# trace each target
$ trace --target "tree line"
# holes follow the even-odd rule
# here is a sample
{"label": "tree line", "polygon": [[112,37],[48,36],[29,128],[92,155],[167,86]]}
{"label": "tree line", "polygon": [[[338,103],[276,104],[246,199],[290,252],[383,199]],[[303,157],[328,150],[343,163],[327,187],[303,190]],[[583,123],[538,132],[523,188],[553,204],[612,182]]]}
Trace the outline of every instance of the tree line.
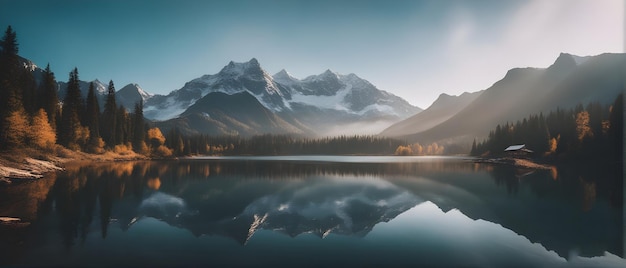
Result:
{"label": "tree line", "polygon": [[585,160],[592,159],[604,161],[617,161],[622,159],[623,133],[623,94],[619,94],[611,105],[603,105],[597,102],[588,103],[585,107],[581,103],[572,109],[562,109],[558,108],[545,116],[541,113],[537,115],[532,115],[514,124],[507,123],[503,125],[497,125],[495,129],[490,132],[488,138],[481,142],[473,142],[470,154],[474,156],[490,155],[495,156],[502,155],[505,148],[514,144],[525,144],[530,150],[534,151],[533,156],[556,160]]}
{"label": "tree line", "polygon": [[233,136],[212,136],[202,134],[198,135],[184,136],[176,127],[166,132],[166,146],[172,149],[174,154],[178,156],[191,155],[292,155],[301,154],[314,155],[327,154],[350,155],[389,155],[394,154],[396,148],[404,144],[401,140],[371,135],[342,136],[321,138],[308,138],[286,135],[276,135],[268,134],[249,137]]}
{"label": "tree line", "polygon": [[164,146],[165,141],[164,137],[158,128],[149,128],[143,117],[143,105],[141,101],[135,104],[134,111],[130,114],[123,105],[117,105],[113,80],[109,82],[104,108],[101,112],[93,82],[91,83],[86,97],[81,96],[78,69],[74,68],[69,74],[66,97],[61,101],[58,96],[58,86],[55,75],[48,64],[43,73],[41,81],[37,83],[32,71],[26,68],[18,55],[19,48],[15,31],[9,25],[0,43],[0,131],[0,149],[11,149],[29,147],[52,151],[57,144],[73,150],[79,150],[91,153],[102,153],[107,150],[123,153],[133,150],[138,153],[155,156],[170,156],[172,151]]}

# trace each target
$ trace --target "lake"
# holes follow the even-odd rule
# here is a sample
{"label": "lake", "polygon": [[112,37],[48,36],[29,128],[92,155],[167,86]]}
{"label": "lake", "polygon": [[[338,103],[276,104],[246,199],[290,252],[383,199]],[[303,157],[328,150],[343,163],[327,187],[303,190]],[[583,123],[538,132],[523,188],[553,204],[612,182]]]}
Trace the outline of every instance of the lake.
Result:
{"label": "lake", "polygon": [[172,266],[361,267],[626,267],[624,255],[623,186],[620,168],[615,166],[557,167],[551,170],[537,171],[475,163],[469,158],[453,157],[297,156],[287,157],[206,157],[166,161],[125,162],[69,164],[66,171],[50,174],[41,180],[0,187],[0,216],[20,218],[30,224],[26,226],[0,225],[0,266]]}

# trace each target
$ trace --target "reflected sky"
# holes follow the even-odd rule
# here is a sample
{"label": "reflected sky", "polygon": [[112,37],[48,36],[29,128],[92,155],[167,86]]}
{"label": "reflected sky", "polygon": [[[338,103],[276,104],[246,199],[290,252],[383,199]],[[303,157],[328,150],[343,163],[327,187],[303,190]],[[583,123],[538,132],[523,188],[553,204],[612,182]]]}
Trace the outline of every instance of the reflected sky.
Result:
{"label": "reflected sky", "polygon": [[[491,266],[548,267],[622,266],[622,210],[614,204],[607,179],[612,173],[593,173],[589,175],[560,167],[556,180],[550,171],[530,173],[479,165],[460,159],[418,159],[407,162],[381,161],[360,163],[353,158],[339,162],[329,161],[298,161],[241,159],[114,163],[69,167],[67,171],[49,179],[18,186],[25,189],[18,191],[0,190],[0,215],[21,217],[32,223],[29,228],[11,229],[0,226],[0,265],[82,265],[98,263],[104,265],[227,265],[324,266],[329,263],[351,265],[406,266],[423,265],[438,267],[462,266],[477,267]],[[37,204],[25,203],[21,210],[11,201],[35,198]],[[594,188],[593,200],[589,200],[588,188]]]}

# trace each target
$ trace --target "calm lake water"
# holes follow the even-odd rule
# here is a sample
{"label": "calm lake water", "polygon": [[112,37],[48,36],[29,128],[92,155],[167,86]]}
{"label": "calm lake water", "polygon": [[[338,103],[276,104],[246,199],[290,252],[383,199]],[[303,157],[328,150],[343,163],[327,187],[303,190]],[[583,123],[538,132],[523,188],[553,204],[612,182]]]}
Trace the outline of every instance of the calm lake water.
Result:
{"label": "calm lake water", "polygon": [[31,224],[23,227],[0,225],[0,265],[55,266],[168,266],[366,267],[626,267],[624,256],[623,187],[620,170],[611,166],[589,167],[561,167],[545,171],[520,170],[509,167],[476,164],[466,158],[443,157],[386,157],[298,156],[292,157],[213,157],[168,161],[75,164],[42,180],[0,187],[0,216],[19,217]]}

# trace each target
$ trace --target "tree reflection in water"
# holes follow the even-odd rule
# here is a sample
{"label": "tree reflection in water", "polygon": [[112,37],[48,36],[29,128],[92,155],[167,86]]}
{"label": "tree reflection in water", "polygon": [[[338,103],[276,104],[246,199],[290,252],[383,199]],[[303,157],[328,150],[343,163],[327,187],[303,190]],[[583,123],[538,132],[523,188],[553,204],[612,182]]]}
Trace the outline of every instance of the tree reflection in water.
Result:
{"label": "tree reflection in water", "polygon": [[323,237],[331,233],[364,236],[378,223],[389,221],[421,202],[430,201],[445,211],[457,209],[472,219],[482,219],[499,224],[564,256],[577,249],[585,256],[600,256],[606,251],[622,256],[621,203],[621,186],[617,169],[602,168],[582,170],[571,167],[560,167],[556,170],[539,171],[520,170],[504,166],[492,166],[464,161],[438,161],[387,163],[353,163],[290,161],[187,160],[183,161],[167,161],[77,164],[39,181],[0,189],[0,215],[15,215],[31,221],[34,225],[2,239],[7,244],[17,243],[24,246],[7,249],[16,256],[27,254],[28,246],[39,243],[42,238],[31,233],[48,233],[49,228],[56,228],[64,246],[70,251],[78,242],[85,244],[91,233],[97,232],[106,240],[112,225],[125,231],[144,218],[153,218],[187,230],[197,236],[214,235],[228,237],[245,244],[258,229],[274,230],[295,237],[302,233],[313,233]]}

